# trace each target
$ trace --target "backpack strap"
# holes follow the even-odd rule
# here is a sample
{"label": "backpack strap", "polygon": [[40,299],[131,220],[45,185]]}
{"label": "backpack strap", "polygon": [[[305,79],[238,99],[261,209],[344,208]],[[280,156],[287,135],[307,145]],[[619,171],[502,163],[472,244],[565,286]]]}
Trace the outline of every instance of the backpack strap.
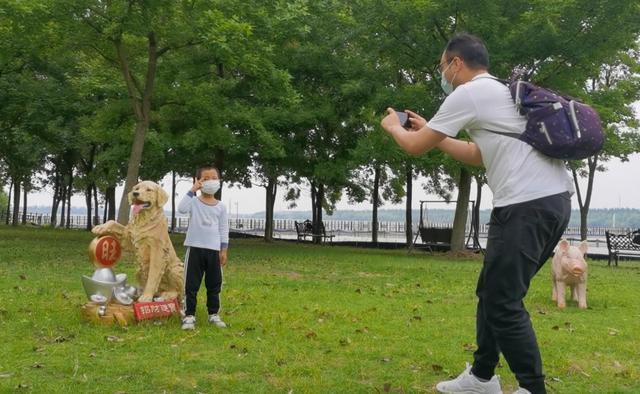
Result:
{"label": "backpack strap", "polygon": [[[488,129],[483,129],[483,130],[496,134],[520,140],[520,138],[522,134],[520,133],[501,132],[499,131]],[[504,85],[508,88],[510,87],[511,83],[510,81],[498,78],[491,76],[481,76],[483,77],[479,77],[472,80],[473,81],[481,79],[491,79],[496,81]]]}

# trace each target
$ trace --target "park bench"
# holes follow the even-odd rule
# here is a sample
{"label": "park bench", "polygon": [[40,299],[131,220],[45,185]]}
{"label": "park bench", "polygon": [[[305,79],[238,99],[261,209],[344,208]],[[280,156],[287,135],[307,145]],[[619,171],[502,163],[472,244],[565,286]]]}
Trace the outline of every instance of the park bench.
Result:
{"label": "park bench", "polygon": [[313,234],[313,226],[311,220],[307,220],[303,222],[294,221],[294,223],[297,235],[297,242],[304,240],[308,237],[312,239],[316,238],[320,238],[325,243],[328,239],[331,244],[335,235],[326,233],[325,227],[323,222],[320,223],[320,234]]}
{"label": "park bench", "polygon": [[616,266],[618,266],[619,256],[640,257],[640,229],[622,234],[617,234],[607,231],[605,232],[609,256],[608,265],[611,266],[612,258],[613,258]]}

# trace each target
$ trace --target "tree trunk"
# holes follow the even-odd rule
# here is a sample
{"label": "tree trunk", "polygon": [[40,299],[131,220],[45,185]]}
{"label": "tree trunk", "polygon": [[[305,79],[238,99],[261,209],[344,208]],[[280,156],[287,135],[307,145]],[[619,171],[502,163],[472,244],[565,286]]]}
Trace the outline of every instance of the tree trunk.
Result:
{"label": "tree trunk", "polygon": [[[313,230],[314,234],[322,234],[322,212],[323,208],[322,205],[324,198],[324,185],[320,184],[316,186],[312,182],[312,202]],[[322,242],[322,237],[314,237],[313,240],[314,243],[318,244]]]}
{"label": "tree trunk", "polygon": [[145,80],[144,87],[138,87],[131,71],[128,58],[121,40],[115,40],[114,42],[121,71],[123,75],[131,102],[136,120],[135,132],[129,159],[126,179],[118,213],[118,223],[125,224],[129,221],[130,207],[127,197],[127,194],[133,187],[137,183],[139,171],[145,140],[145,136],[149,126],[153,91],[158,58],[162,54],[158,52],[156,38],[154,32],[150,32],[147,37],[148,41],[148,52],[147,69]]}
{"label": "tree trunk", "polygon": [[99,211],[98,196],[98,192],[96,184],[94,182],[93,187],[94,207],[94,215],[93,224],[95,225],[99,224]]}
{"label": "tree trunk", "polygon": [[105,203],[103,211],[102,223],[106,223],[107,219],[107,215],[109,204],[109,202],[106,196],[106,192],[105,195]]}
{"label": "tree trunk", "polygon": [[92,227],[92,195],[93,191],[92,184],[91,186],[90,184],[86,186],[85,191],[86,214],[86,228],[89,232],[90,231]]}
{"label": "tree trunk", "polygon": [[50,223],[52,228],[55,228],[57,223],[57,216],[58,208],[60,200],[60,174],[56,168],[54,180],[53,197],[51,209],[51,218]]}
{"label": "tree trunk", "polygon": [[115,201],[116,199],[115,194],[115,190],[116,190],[115,186],[109,186],[106,190],[105,196],[106,204],[108,205],[107,220],[115,220],[116,216],[116,209]]}
{"label": "tree trunk", "polygon": [[6,211],[5,224],[8,225],[9,225],[11,212],[10,210],[11,206],[11,195],[13,187],[13,180],[11,180],[10,185],[9,191],[7,195],[7,202]]}
{"label": "tree trunk", "polygon": [[24,226],[25,225],[27,221],[27,205],[28,187],[27,185],[28,183],[25,176],[25,180],[23,182],[23,194],[22,215],[21,222]]}
{"label": "tree trunk", "polygon": [[11,178],[14,185],[13,203],[12,222],[12,226],[17,226],[19,222],[20,195],[21,190],[20,189],[20,181],[16,178]]}
{"label": "tree trunk", "polygon": [[315,184],[316,183],[310,182],[311,186],[311,190],[312,208],[312,222],[315,227],[316,220],[316,208],[317,190]]}
{"label": "tree trunk", "polygon": [[67,187],[65,183],[64,185],[64,177],[62,177],[61,181],[60,190],[61,212],[61,219],[60,217],[59,227],[64,227],[65,223],[66,213],[66,207],[67,197],[66,199],[67,191]]}
{"label": "tree trunk", "polygon": [[71,200],[73,189],[73,172],[71,171],[69,175],[69,181],[68,188],[66,194],[67,203],[66,206],[67,210],[66,219],[66,224],[65,226],[67,229],[71,227]]}
{"label": "tree trunk", "polygon": [[458,193],[451,240],[451,251],[461,251],[465,249],[465,230],[468,211],[471,181],[471,175],[469,171],[464,168],[461,168],[458,186]]}
{"label": "tree trunk", "polygon": [[175,230],[175,228],[176,218],[175,212],[176,206],[175,208],[176,188],[176,175],[175,171],[172,171],[172,186],[171,191],[172,189],[171,196],[171,212],[170,231],[172,234]]}
{"label": "tree trunk", "polygon": [[373,206],[372,213],[372,244],[377,247],[378,241],[378,229],[379,225],[378,220],[378,207],[380,204],[379,188],[380,176],[380,166],[377,164],[374,168],[374,184],[372,196],[372,202]]}
{"label": "tree trunk", "polygon": [[[217,150],[214,162],[214,165],[218,170],[220,177],[220,179],[224,179],[223,176],[224,161],[225,159],[224,151],[220,150]],[[214,195],[216,199],[221,201],[222,199],[223,185],[221,181],[220,188]]]}
{"label": "tree trunk", "polygon": [[588,214],[590,207],[590,203],[593,190],[593,184],[598,161],[598,156],[596,155],[587,159],[588,174],[587,189],[584,200],[578,183],[578,175],[575,169],[572,169],[572,174],[576,191],[580,212],[580,232],[581,240],[586,240],[588,235]]}
{"label": "tree trunk", "polygon": [[265,231],[264,238],[266,242],[273,242],[274,212],[274,205],[277,192],[277,177],[269,177],[268,182],[266,188],[266,210],[265,227]]}
{"label": "tree trunk", "polygon": [[413,173],[412,166],[408,161],[406,164],[406,197],[405,220],[405,227],[406,243],[408,248],[411,247],[413,241],[412,220],[412,189]]}
{"label": "tree trunk", "polygon": [[473,215],[472,232],[474,236],[474,240],[473,242],[474,248],[481,248],[481,245],[479,243],[479,236],[480,214],[480,207],[481,203],[483,182],[480,179],[476,178],[476,200],[473,208],[474,210]]}

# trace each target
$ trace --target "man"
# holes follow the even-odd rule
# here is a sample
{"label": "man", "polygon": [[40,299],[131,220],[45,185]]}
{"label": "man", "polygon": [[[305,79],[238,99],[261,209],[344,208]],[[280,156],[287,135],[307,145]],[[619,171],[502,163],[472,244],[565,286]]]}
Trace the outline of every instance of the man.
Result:
{"label": "man", "polygon": [[[571,208],[570,197],[573,192],[571,179],[562,161],[547,157],[518,139],[501,135],[494,132],[521,133],[525,130],[526,119],[518,113],[508,88],[488,74],[489,58],[487,50],[481,39],[468,34],[459,34],[452,38],[447,45],[440,61],[441,85],[448,96],[432,119],[428,122],[417,114],[407,110],[412,129],[407,130],[402,127],[394,110],[390,108],[381,125],[405,151],[413,155],[419,155],[437,147],[462,163],[486,167],[487,182],[494,195],[486,252],[476,291],[478,297],[476,333],[478,349],[474,354],[474,363],[455,379],[439,383],[436,387],[441,393],[501,393],[500,383],[494,372],[501,351],[519,383],[518,393],[546,393],[541,358],[535,334],[523,301],[532,278],[550,256],[568,224]],[[453,139],[461,129],[467,130],[473,142]]]}

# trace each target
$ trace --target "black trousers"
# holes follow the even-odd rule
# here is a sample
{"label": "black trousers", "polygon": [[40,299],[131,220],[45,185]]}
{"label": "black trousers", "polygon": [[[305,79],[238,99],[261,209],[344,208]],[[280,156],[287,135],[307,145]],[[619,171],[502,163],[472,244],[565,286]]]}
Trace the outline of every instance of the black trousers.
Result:
{"label": "black trousers", "polygon": [[478,282],[476,293],[478,297],[476,334],[478,348],[474,355],[472,373],[479,378],[490,379],[493,375],[501,352],[518,381],[520,386],[534,393],[546,393],[541,357],[536,338],[529,315],[524,305],[523,300],[527,293],[531,280],[549,258],[564,232],[569,221],[571,212],[571,200],[568,192],[508,206],[494,208],[491,215],[486,254]]}
{"label": "black trousers", "polygon": [[185,315],[195,315],[197,300],[197,294],[201,285],[203,275],[205,279],[205,286],[207,290],[207,306],[208,314],[218,313],[220,308],[220,295],[222,284],[222,270],[219,259],[219,252],[215,250],[193,247],[189,247],[186,252],[185,265]]}

